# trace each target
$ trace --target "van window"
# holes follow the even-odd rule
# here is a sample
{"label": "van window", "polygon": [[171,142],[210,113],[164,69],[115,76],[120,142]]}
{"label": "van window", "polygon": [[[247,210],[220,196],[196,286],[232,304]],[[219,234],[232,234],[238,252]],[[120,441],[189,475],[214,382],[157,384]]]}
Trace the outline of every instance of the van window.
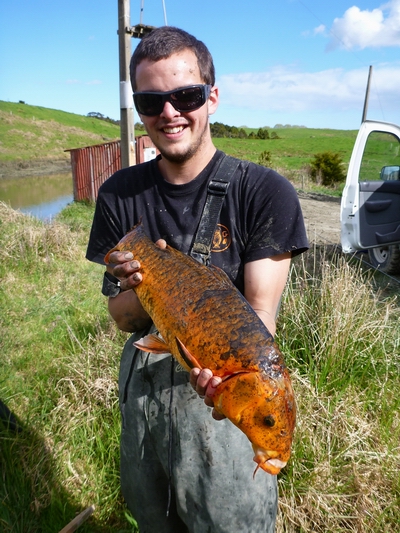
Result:
{"label": "van window", "polygon": [[390,133],[374,131],[369,135],[366,143],[360,168],[359,179],[360,182],[371,181],[376,181],[381,179],[381,172],[383,167],[400,165],[400,143],[397,137]]}

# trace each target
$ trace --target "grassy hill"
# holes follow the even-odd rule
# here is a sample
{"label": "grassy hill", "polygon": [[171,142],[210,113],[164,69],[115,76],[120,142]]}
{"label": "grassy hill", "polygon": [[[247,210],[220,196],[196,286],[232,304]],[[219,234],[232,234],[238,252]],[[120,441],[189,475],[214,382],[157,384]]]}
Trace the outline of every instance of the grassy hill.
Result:
{"label": "grassy hill", "polygon": [[[0,175],[10,175],[10,170],[21,168],[31,174],[36,165],[42,173],[45,162],[48,167],[48,175],[51,171],[50,162],[62,162],[69,165],[69,154],[64,150],[103,143],[120,138],[119,126],[99,119],[25,104],[0,101],[0,166],[3,170]],[[353,130],[313,129],[301,127],[270,129],[276,133],[276,138],[262,139],[214,138],[215,146],[233,156],[257,162],[264,151],[270,154],[270,165],[293,181],[301,184],[307,174],[306,168],[315,153],[327,151],[338,152],[344,163],[348,164],[357,132]],[[246,128],[247,133],[258,130]]]}
{"label": "grassy hill", "polygon": [[309,163],[315,153],[330,151],[339,153],[344,163],[348,164],[357,134],[357,130],[344,130],[297,128],[284,128],[286,129],[270,130],[277,132],[279,139],[242,139],[214,138],[215,145],[220,149],[231,155],[257,162],[260,155],[264,150],[271,153],[271,167],[287,172],[300,170]]}
{"label": "grassy hill", "polygon": [[69,154],[64,150],[97,144],[120,138],[119,126],[98,119],[46,108],[19,103],[0,101],[0,164],[15,161],[28,161],[38,159],[69,160]]}

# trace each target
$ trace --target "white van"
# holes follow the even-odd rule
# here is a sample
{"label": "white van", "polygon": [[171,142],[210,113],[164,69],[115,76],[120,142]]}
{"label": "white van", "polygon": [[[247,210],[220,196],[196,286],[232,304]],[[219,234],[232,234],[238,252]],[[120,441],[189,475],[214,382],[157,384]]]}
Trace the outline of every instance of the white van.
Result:
{"label": "white van", "polygon": [[350,161],[341,203],[341,240],[342,248],[345,253],[352,253],[362,250],[367,251],[372,265],[387,273],[394,274],[400,273],[400,127],[393,124],[366,120],[362,123],[355,143]]}

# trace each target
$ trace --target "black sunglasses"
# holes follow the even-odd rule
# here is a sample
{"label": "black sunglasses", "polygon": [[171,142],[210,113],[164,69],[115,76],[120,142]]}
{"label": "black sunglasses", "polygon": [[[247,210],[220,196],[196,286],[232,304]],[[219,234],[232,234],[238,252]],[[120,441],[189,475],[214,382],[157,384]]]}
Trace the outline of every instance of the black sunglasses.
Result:
{"label": "black sunglasses", "polygon": [[182,113],[189,112],[196,110],[203,106],[209,97],[212,85],[198,85],[188,86],[166,92],[150,92],[152,91],[137,92],[133,95],[135,106],[138,113],[147,116],[153,116],[161,114],[164,108],[165,103],[168,102],[178,111]]}

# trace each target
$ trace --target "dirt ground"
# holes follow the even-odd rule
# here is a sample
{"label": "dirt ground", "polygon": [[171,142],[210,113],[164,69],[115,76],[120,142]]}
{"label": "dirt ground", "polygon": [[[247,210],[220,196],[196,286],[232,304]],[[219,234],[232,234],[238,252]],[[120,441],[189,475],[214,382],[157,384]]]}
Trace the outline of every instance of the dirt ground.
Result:
{"label": "dirt ground", "polygon": [[46,176],[54,174],[58,174],[71,172],[71,165],[69,157],[65,157],[64,159],[52,160],[54,159],[42,159],[26,161],[4,161],[0,162],[0,178],[9,179],[21,178],[39,176]]}
{"label": "dirt ground", "polygon": [[298,193],[302,209],[308,236],[310,243],[325,244],[340,244],[340,198],[330,197],[323,195],[303,193]]}

